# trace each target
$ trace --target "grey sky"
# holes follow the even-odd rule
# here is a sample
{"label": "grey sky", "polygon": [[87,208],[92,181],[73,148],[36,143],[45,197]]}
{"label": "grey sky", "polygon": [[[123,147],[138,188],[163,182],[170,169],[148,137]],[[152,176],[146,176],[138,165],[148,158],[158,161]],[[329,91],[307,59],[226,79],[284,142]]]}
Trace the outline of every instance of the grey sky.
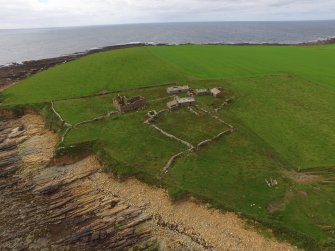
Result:
{"label": "grey sky", "polygon": [[130,23],[163,22],[194,21],[252,21],[263,20],[267,21],[282,20],[316,20],[335,19],[335,0],[0,0],[0,28],[19,28],[42,27],[67,26]]}

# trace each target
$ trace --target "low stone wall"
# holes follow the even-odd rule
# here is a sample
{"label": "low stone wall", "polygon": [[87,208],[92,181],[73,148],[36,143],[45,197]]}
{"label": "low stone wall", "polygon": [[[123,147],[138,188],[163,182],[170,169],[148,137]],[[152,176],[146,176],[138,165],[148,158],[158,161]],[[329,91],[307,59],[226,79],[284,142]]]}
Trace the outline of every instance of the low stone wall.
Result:
{"label": "low stone wall", "polygon": [[151,126],[160,132],[164,135],[183,144],[190,148],[194,148],[194,146],[190,143],[179,138],[165,131],[153,124],[150,124],[150,126]]}
{"label": "low stone wall", "polygon": [[178,153],[170,158],[166,165],[165,165],[163,169],[163,173],[167,173],[170,167],[174,164],[177,159],[182,157],[183,155],[184,157],[185,152],[181,152],[179,153]]}
{"label": "low stone wall", "polygon": [[[152,114],[151,116],[149,111],[148,116],[150,117],[143,123],[147,124],[169,138],[174,140],[187,146],[188,150],[180,152],[176,154],[171,157],[163,168],[162,172],[167,173],[170,168],[175,162],[177,159],[182,157],[189,152],[196,151],[200,150],[200,148],[212,143],[217,140],[224,135],[230,134],[234,131],[234,127],[221,119],[217,116],[212,114],[212,113],[197,105],[195,107],[212,117],[212,118],[217,120],[221,123],[229,127],[229,129],[219,133],[219,134],[210,139],[207,139],[201,142],[194,147],[192,144],[169,133],[165,131],[157,126],[153,124],[154,121],[159,115],[168,110],[162,110],[158,112],[154,111],[152,111],[153,116]],[[188,108],[191,112],[197,116],[200,114],[191,107],[188,107]]]}

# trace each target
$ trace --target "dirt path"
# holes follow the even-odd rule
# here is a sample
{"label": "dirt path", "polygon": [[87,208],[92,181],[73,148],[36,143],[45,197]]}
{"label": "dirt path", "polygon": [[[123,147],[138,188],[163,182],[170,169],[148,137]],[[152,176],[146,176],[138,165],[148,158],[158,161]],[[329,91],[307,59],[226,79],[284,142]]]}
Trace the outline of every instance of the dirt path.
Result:
{"label": "dirt path", "polygon": [[[79,161],[65,165],[55,165],[50,163],[58,139],[55,134],[44,129],[42,119],[36,115],[27,115],[15,121],[0,122],[0,136],[3,140],[0,144],[0,155],[2,159],[0,170],[4,175],[0,180],[0,232],[0,249],[17,250],[116,250],[126,250],[130,247],[137,246],[138,250],[157,247],[161,250],[295,250],[289,244],[267,239],[249,227],[233,213],[223,214],[216,210],[211,210],[193,201],[186,201],[178,203],[171,203],[165,190],[149,186],[133,179],[122,182],[101,171],[101,167],[95,156],[89,156]],[[14,172],[5,172],[14,167]]]}

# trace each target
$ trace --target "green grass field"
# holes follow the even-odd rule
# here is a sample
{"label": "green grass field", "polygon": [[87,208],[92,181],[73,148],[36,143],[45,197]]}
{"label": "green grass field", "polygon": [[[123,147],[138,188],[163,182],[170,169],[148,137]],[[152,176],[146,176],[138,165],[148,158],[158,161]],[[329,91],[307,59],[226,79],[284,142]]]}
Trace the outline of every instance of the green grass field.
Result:
{"label": "green grass field", "polygon": [[293,76],[283,76],[281,77],[267,77],[244,79],[234,81],[226,85],[231,87],[239,98],[239,102],[232,106],[231,112],[244,124],[270,145],[287,162],[292,166],[301,169],[316,167],[334,167],[335,159],[333,152],[335,148],[335,136],[334,132],[335,124],[335,90],[323,88],[315,84]]}
{"label": "green grass field", "polygon": [[63,118],[68,122],[74,125],[74,124],[94,118],[98,116],[103,115],[109,112],[116,111],[112,103],[112,97],[108,95],[101,97],[101,96],[90,98],[77,99],[65,100],[59,101],[55,103],[55,109],[60,112]]}
{"label": "green grass field", "polygon": [[219,46],[215,45],[209,46],[195,45],[189,46],[153,47],[147,48],[157,56],[169,63],[173,64],[191,76],[202,79],[238,76],[243,76],[262,75],[280,73],[291,73],[325,86],[335,88],[335,70],[335,59],[334,61],[335,54],[334,45],[325,47],[319,46],[315,46],[309,47],[299,46]]}
{"label": "green grass field", "polygon": [[[176,136],[189,142],[194,145],[196,145],[202,141],[209,139],[223,131],[228,129],[228,127],[215,120],[206,114],[200,114],[200,116],[196,116],[192,113],[186,109],[182,109],[173,113],[166,113],[161,116],[156,122],[158,126],[166,131],[171,133]],[[190,121],[186,124],[185,121]]]}
{"label": "green grass field", "polygon": [[22,85],[15,85],[4,93],[9,97],[5,102],[10,104],[29,103],[36,103],[51,100],[75,97],[92,94],[102,91],[116,91],[174,81],[179,80],[185,80],[186,76],[183,71],[170,64],[165,62],[145,48],[134,48],[127,50],[119,50],[103,53],[94,54],[66,64],[57,66],[49,70],[22,81]]}
{"label": "green grass field", "polygon": [[[92,149],[101,156],[110,170],[120,175],[134,175],[150,183],[165,186],[173,199],[188,193],[219,208],[236,212],[248,218],[254,219],[272,228],[277,233],[310,250],[326,249],[333,250],[335,246],[335,58],[335,46],[230,46],[187,45],[133,48],[94,54],[66,64],[60,65],[22,81],[1,93],[2,107],[11,107],[54,101],[55,108],[67,122],[74,124],[100,116],[115,110],[112,104],[113,97],[120,93],[130,96],[141,95],[147,99],[146,107],[138,111],[125,114],[116,114],[104,119],[72,128],[59,146],[66,148],[88,144],[92,145]],[[198,150],[186,154],[175,162],[166,175],[162,173],[163,168],[172,156],[187,149],[186,145],[164,136],[145,122],[148,111],[165,109],[167,101],[171,100],[163,83],[176,82],[189,85],[193,88],[223,87],[226,91],[223,99],[207,96],[195,98],[198,106],[234,126],[235,131]],[[153,123],[168,132],[195,145],[204,140],[215,136],[228,128],[207,114],[200,112],[198,117],[186,108],[171,112],[164,112]],[[233,100],[216,113],[215,108],[220,107],[227,97]],[[81,98],[81,96],[95,94],[103,91],[109,92],[104,95]],[[269,180],[276,180],[277,185],[268,186]]]}
{"label": "green grass field", "polygon": [[174,81],[181,81],[191,78],[205,79],[238,76],[247,76],[283,73],[292,73],[324,86],[335,88],[335,62],[334,58],[335,54],[334,46],[271,46],[242,46],[190,45],[188,46],[167,46],[134,48],[95,54],[64,65],[60,65],[32,77],[9,89],[4,92],[7,97],[5,103],[10,104],[33,103],[57,99],[82,96],[105,90],[116,91]]}
{"label": "green grass field", "polygon": [[101,122],[84,125],[72,130],[68,135],[63,145],[66,146],[74,145],[82,142],[84,139],[88,141],[97,141],[97,145],[105,150],[121,167],[130,167],[133,174],[140,173],[144,176],[148,176],[152,179],[156,179],[160,175],[161,169],[171,156],[181,151],[186,147],[171,140],[166,140],[156,131],[143,124],[143,119],[145,114],[143,112],[135,114],[128,114]]}

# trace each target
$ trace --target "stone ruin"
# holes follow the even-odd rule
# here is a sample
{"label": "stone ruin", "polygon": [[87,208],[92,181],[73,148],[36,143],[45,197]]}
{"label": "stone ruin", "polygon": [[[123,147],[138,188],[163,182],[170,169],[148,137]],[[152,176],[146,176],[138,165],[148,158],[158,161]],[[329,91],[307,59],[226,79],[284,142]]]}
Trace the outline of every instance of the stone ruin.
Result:
{"label": "stone ruin", "polygon": [[217,98],[222,97],[224,96],[224,92],[222,88],[220,87],[209,89],[205,88],[199,89],[191,89],[189,86],[185,85],[183,86],[178,86],[168,87],[167,89],[167,93],[171,94],[188,93],[186,94],[190,97],[182,97],[175,96],[174,100],[168,102],[167,105],[168,109],[172,111],[179,108],[184,107],[192,106],[195,102],[195,96],[203,96],[210,95]]}
{"label": "stone ruin", "polygon": [[193,89],[189,90],[187,94],[192,97],[193,96],[202,96],[211,95],[211,93],[209,89],[198,89],[192,90]]}
{"label": "stone ruin", "polygon": [[145,98],[141,96],[136,96],[128,98],[129,97],[117,95],[117,97],[113,99],[113,104],[118,111],[123,113],[128,112],[135,111],[139,109],[145,105]]}
{"label": "stone ruin", "polygon": [[191,106],[192,105],[195,103],[195,99],[192,97],[183,97],[185,98],[176,97],[174,100],[167,103],[167,107],[171,110],[174,110],[178,108]]}
{"label": "stone ruin", "polygon": [[183,85],[185,86],[176,86],[168,87],[167,89],[167,93],[170,94],[186,93],[187,92],[191,89],[190,88],[188,85]]}
{"label": "stone ruin", "polygon": [[218,87],[219,88],[213,88],[209,91],[211,92],[212,96],[217,97],[223,97],[224,95],[224,90],[223,92],[222,88]]}
{"label": "stone ruin", "polygon": [[207,88],[199,89],[191,89],[186,93],[190,96],[203,96],[210,95],[217,98],[219,97],[223,97],[224,95],[224,90],[220,87],[214,87],[216,88],[206,89]]}

